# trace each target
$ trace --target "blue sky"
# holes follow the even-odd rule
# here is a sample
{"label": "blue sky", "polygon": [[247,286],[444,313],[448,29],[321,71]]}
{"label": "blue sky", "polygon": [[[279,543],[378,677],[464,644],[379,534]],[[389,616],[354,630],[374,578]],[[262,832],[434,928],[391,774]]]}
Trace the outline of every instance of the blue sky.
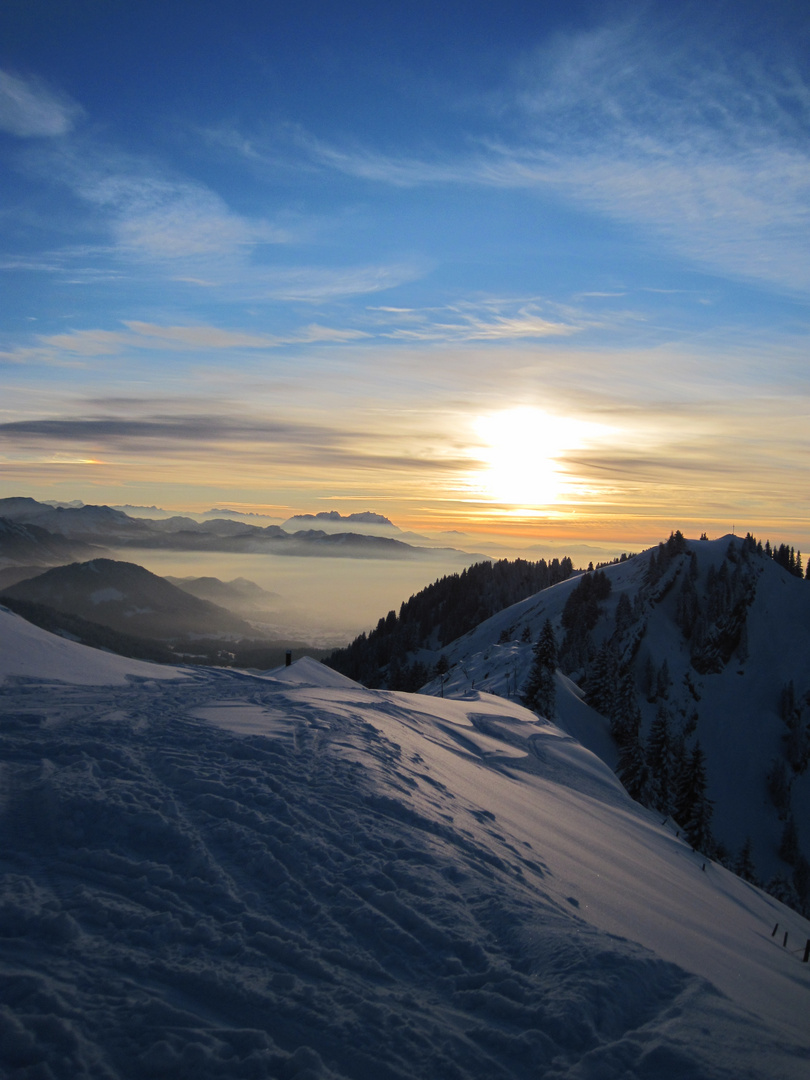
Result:
{"label": "blue sky", "polygon": [[3,493],[199,509],[225,504],[286,516],[291,511],[378,509],[404,525],[542,535],[657,540],[671,528],[714,534],[736,527],[810,542],[808,304],[810,273],[810,14],[805,4],[442,4],[312,4],[7,0],[0,11],[0,465]]}

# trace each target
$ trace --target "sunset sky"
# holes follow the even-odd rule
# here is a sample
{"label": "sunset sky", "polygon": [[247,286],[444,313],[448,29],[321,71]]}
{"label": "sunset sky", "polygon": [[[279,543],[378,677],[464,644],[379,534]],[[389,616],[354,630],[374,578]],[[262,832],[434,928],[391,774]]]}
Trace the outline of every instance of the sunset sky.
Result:
{"label": "sunset sky", "polygon": [[380,3],[282,3],[271,0],[3,0],[0,26],[0,494],[199,510],[222,505],[283,518],[294,512],[377,510],[407,528],[638,544],[657,541],[678,527],[690,535],[743,531],[810,549],[810,8],[806,2],[730,3]]}

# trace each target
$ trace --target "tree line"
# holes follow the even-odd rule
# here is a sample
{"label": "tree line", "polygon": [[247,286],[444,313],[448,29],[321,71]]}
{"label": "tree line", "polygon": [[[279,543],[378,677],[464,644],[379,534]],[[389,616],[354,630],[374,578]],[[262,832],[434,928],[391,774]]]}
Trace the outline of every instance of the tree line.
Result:
{"label": "tree line", "polygon": [[415,655],[421,650],[436,651],[462,636],[499,611],[566,579],[574,572],[572,560],[567,557],[530,562],[522,559],[479,562],[458,573],[442,577],[402,603],[398,614],[392,610],[368,634],[363,633],[346,647],[335,651],[324,661],[332,668],[369,687],[416,691],[434,672]]}

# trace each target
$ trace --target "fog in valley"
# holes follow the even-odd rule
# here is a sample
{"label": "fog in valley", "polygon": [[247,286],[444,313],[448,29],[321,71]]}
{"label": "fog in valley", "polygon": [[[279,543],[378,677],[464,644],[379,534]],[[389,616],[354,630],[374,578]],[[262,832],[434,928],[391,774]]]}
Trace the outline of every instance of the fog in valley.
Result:
{"label": "fog in valley", "polygon": [[415,559],[371,559],[277,556],[265,554],[234,554],[214,552],[180,552],[128,548],[113,551],[112,556],[123,561],[134,562],[161,576],[180,577],[216,577],[223,581],[246,578],[275,596],[267,598],[267,610],[260,619],[253,608],[243,613],[256,628],[269,637],[302,640],[314,646],[327,647],[344,645],[362,632],[373,628],[379,619],[437,578],[460,571],[480,558],[461,552],[441,551]]}

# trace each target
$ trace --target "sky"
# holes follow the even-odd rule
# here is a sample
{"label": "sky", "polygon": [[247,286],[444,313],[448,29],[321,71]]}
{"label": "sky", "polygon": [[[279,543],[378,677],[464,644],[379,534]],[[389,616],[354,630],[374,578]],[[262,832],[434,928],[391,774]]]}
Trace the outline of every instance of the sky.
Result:
{"label": "sky", "polygon": [[2,494],[196,510],[222,506],[284,518],[295,512],[376,510],[403,527],[536,543],[569,537],[623,546],[657,541],[677,527],[689,535],[747,532],[810,549],[810,364],[810,10],[805,3],[508,3],[297,3],[124,0],[4,0],[0,18],[0,483]]}

